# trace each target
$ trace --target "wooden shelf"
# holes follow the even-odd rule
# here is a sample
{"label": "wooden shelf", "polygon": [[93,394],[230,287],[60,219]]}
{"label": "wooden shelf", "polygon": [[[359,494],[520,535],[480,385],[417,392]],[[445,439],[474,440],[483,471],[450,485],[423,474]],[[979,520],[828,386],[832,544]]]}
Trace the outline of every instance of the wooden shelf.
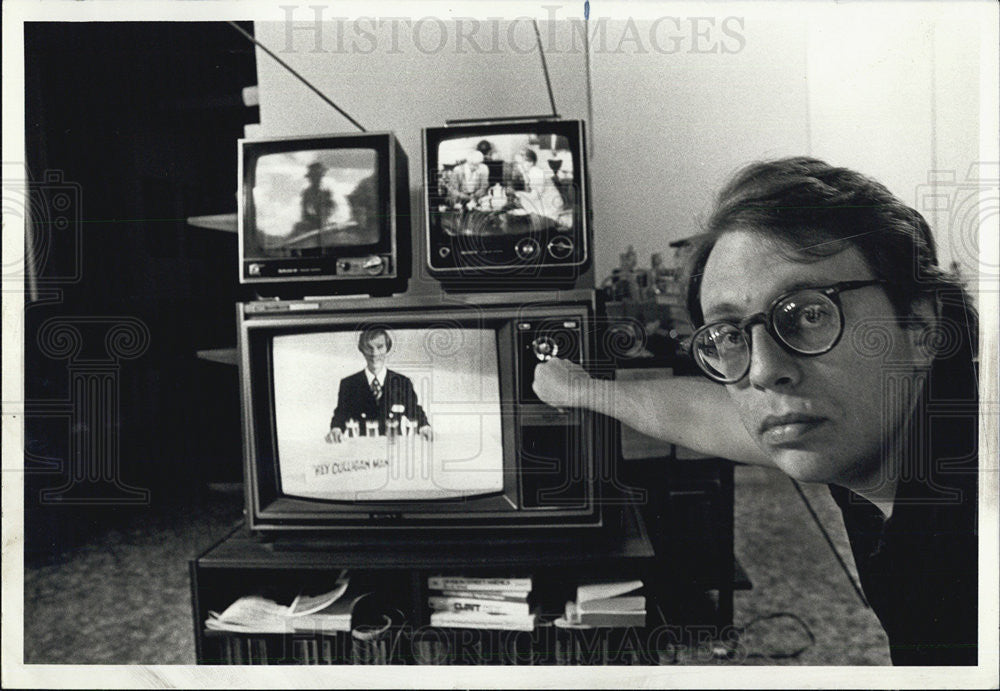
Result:
{"label": "wooden shelf", "polygon": [[[379,612],[390,613],[400,632],[429,630],[428,577],[436,573],[492,576],[531,575],[534,605],[541,617],[534,631],[512,634],[506,631],[434,627],[433,641],[444,644],[444,659],[478,650],[486,656],[476,664],[523,664],[529,657],[536,664],[557,664],[558,636],[572,637],[573,632],[557,632],[550,621],[561,614],[564,603],[580,582],[591,580],[640,579],[650,587],[650,614],[655,613],[654,551],[640,514],[631,506],[610,513],[607,529],[570,531],[531,531],[529,536],[493,531],[476,539],[456,535],[452,530],[434,536],[433,531],[331,535],[264,541],[239,528],[190,562],[193,619],[199,664],[255,664],[261,657],[248,642],[263,648],[269,663],[330,663],[313,654],[300,654],[299,647],[344,644],[333,664],[358,664],[349,653],[355,644],[348,633],[326,636],[219,633],[203,627],[210,610],[220,611],[244,594],[263,593],[279,602],[288,601],[298,591],[314,592],[345,568],[379,596],[371,612],[360,612],[362,619]],[[592,638],[625,633],[625,629],[588,629],[586,650],[598,644]],[[610,639],[595,649],[615,653],[622,647]],[[596,659],[572,664],[635,664],[639,663]],[[504,645],[517,641],[519,654],[492,655],[509,651]],[[425,665],[430,659],[414,650],[412,661]],[[406,652],[393,660],[399,665],[408,660]],[[647,640],[641,628],[636,641]]]}
{"label": "wooden shelf", "polygon": [[620,565],[623,560],[647,562],[654,558],[654,552],[641,517],[630,507],[623,512],[623,524],[619,530],[610,527],[604,532],[582,530],[575,536],[569,531],[555,531],[539,534],[473,539],[430,535],[425,531],[409,534],[374,533],[362,538],[356,532],[344,537],[280,538],[270,542],[241,532],[210,550],[198,560],[199,568],[286,569],[313,569],[336,568],[401,570],[451,568],[540,567],[594,565]]}
{"label": "wooden shelf", "polygon": [[236,213],[230,213],[226,214],[220,214],[188,217],[186,221],[188,225],[200,228],[234,233],[238,233],[238,222]]}
{"label": "wooden shelf", "polygon": [[238,364],[238,357],[236,348],[218,348],[216,349],[205,349],[196,351],[197,357],[202,360],[235,366]]}

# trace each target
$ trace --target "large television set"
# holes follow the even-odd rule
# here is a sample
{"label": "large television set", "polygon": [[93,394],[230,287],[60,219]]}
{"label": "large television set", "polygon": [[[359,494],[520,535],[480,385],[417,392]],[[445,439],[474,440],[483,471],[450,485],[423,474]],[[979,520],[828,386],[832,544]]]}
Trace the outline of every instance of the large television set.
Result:
{"label": "large television set", "polygon": [[348,133],[316,136],[239,140],[238,149],[239,174],[238,217],[239,243],[239,280],[266,297],[293,297],[354,293],[387,294],[405,291],[411,268],[408,159],[393,133]]}
{"label": "large television set", "polygon": [[[531,389],[535,364],[554,355],[590,364],[595,349],[593,291],[569,291],[583,295],[559,302],[517,301],[526,294],[477,295],[475,301],[423,300],[414,297],[374,298],[357,305],[344,300],[260,301],[238,304],[239,340],[245,455],[246,514],[249,530],[274,536],[293,532],[416,529],[463,530],[601,526],[600,464],[605,456],[606,434],[594,416],[575,409],[559,410],[542,403]],[[371,371],[384,373],[378,388],[370,384]]]}
{"label": "large television set", "polygon": [[572,287],[591,262],[590,204],[588,191],[584,123],[576,120],[541,119],[469,124],[425,129],[423,133],[425,222],[428,269],[447,286],[475,289],[479,285],[488,290],[514,280],[520,288]]}

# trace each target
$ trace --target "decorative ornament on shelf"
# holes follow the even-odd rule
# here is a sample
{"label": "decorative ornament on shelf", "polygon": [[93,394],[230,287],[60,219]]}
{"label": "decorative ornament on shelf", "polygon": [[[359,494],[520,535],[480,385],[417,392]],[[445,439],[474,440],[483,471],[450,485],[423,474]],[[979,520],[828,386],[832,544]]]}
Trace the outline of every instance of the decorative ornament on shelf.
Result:
{"label": "decorative ornament on shelf", "polygon": [[620,254],[620,264],[600,285],[609,306],[609,313],[625,319],[619,328],[637,331],[633,335],[640,351],[639,358],[656,360],[670,365],[683,356],[680,341],[692,331],[684,303],[684,286],[679,267],[690,252],[690,243],[685,242],[682,248],[673,243],[676,267],[667,266],[662,253],[651,253],[649,268],[639,268],[637,255],[634,246],[630,245],[625,252]]}

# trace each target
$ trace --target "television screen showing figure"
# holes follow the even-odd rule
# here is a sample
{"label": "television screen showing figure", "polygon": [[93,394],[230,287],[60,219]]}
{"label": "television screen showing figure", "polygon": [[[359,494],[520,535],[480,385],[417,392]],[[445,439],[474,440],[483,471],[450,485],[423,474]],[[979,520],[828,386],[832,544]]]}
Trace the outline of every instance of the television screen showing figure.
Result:
{"label": "television screen showing figure", "polygon": [[411,272],[411,255],[408,164],[406,155],[393,133],[352,132],[322,135],[240,139],[237,146],[240,186],[238,195],[239,283],[252,284],[255,297],[301,298],[305,296],[351,294],[385,295],[405,291]]}
{"label": "television screen showing figure", "polygon": [[490,329],[386,328],[375,324],[356,330],[276,335],[273,344],[273,374],[276,433],[282,491],[285,495],[336,501],[379,501],[441,499],[480,495],[503,490],[503,463],[496,333]]}
{"label": "television screen showing figure", "polygon": [[448,138],[440,142],[437,149],[437,194],[432,196],[432,209],[445,233],[454,236],[466,235],[477,236],[572,230],[574,219],[574,180],[573,155],[568,138],[557,134],[522,133],[496,134],[484,138],[479,136]]}
{"label": "television screen showing figure", "polygon": [[371,245],[379,242],[380,230],[378,215],[376,150],[368,148],[351,149],[341,148],[326,150],[304,150],[265,154],[257,159],[252,193],[255,212],[254,232],[244,239],[250,244],[246,249],[247,255],[267,258],[325,256],[336,248]]}

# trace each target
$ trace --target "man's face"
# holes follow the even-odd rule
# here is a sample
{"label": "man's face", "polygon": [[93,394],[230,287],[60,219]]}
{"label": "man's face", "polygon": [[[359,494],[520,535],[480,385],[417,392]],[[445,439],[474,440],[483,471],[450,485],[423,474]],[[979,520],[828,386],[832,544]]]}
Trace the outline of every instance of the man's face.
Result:
{"label": "man's face", "polygon": [[[751,328],[751,369],[740,382],[726,386],[747,430],[777,466],[799,480],[847,484],[874,471],[881,458],[883,440],[890,439],[912,410],[913,396],[890,396],[888,387],[913,374],[926,359],[915,346],[911,332],[900,328],[889,300],[879,285],[841,293],[840,300],[845,318],[844,335],[830,352],[812,358],[793,354],[782,348],[759,323]],[[736,320],[766,310],[774,298],[796,288],[825,286],[844,281],[874,279],[860,252],[854,247],[811,263],[796,263],[777,250],[774,243],[748,231],[734,230],[720,237],[706,262],[700,296],[705,321]],[[875,356],[859,352],[851,330],[861,322],[870,325],[869,338],[888,338],[888,350]]]}
{"label": "man's face", "polygon": [[388,352],[388,345],[384,334],[378,334],[368,340],[363,346],[361,351],[365,358],[367,367],[371,372],[377,372],[385,366],[386,357]]}

